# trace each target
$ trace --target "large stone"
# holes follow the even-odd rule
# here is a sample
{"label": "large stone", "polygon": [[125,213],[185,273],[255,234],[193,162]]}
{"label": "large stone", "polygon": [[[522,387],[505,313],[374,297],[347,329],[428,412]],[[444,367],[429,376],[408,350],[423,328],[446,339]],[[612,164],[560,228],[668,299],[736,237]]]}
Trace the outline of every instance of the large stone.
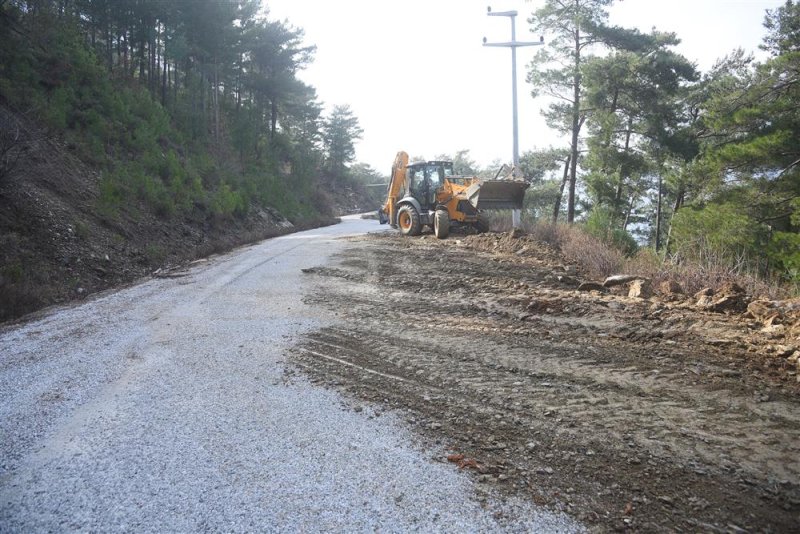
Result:
{"label": "large stone", "polygon": [[628,297],[633,298],[640,298],[644,299],[648,298],[652,296],[652,289],[650,281],[645,279],[638,279],[631,282],[629,286]]}
{"label": "large stone", "polygon": [[714,292],[712,288],[708,287],[699,291],[693,295],[693,299],[696,307],[704,309],[710,306],[713,301],[713,296]]}
{"label": "large stone", "polygon": [[764,323],[770,322],[770,324],[774,323],[776,318],[780,318],[780,312],[776,309],[774,301],[764,300],[757,300],[748,304],[747,311],[751,318]]}
{"label": "large stone", "polygon": [[719,313],[732,312],[743,312],[747,307],[747,300],[745,295],[741,294],[734,294],[730,295],[725,295],[718,298],[714,298],[712,302],[706,306],[707,310]]}
{"label": "large stone", "polygon": [[636,275],[630,275],[623,274],[619,275],[614,275],[607,277],[603,283],[603,287],[612,287],[628,283],[639,279],[643,279],[643,277]]}
{"label": "large stone", "polygon": [[739,312],[746,311],[749,301],[744,289],[734,282],[726,282],[713,292],[713,296],[701,297],[696,305],[709,311],[720,313]]}
{"label": "large stone", "polygon": [[800,325],[800,298],[790,299],[777,301],[767,300],[757,300],[748,304],[747,311],[749,316],[767,326],[783,324],[793,327]]}
{"label": "large stone", "polygon": [[666,280],[661,282],[659,286],[659,290],[661,294],[669,296],[674,295],[682,295],[684,292],[682,286],[678,282],[671,280]]}
{"label": "large stone", "polygon": [[719,297],[724,296],[745,295],[745,290],[735,282],[725,282],[718,288],[716,290],[713,294]]}

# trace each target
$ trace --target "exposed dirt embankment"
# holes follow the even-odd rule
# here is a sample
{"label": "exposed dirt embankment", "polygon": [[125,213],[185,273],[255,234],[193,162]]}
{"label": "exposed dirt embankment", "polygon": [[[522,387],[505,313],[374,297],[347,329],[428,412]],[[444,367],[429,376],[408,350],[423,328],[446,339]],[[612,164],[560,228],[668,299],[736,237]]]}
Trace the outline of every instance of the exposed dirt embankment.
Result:
{"label": "exposed dirt embankment", "polygon": [[298,367],[314,379],[362,399],[402,411],[418,432],[443,446],[442,461],[473,472],[477,480],[565,510],[599,530],[628,529],[643,531],[793,531],[800,517],[800,395],[795,356],[800,344],[793,317],[767,319],[734,311],[718,313],[707,303],[679,294],[629,298],[627,289],[578,290],[582,275],[563,263],[556,252],[524,236],[467,236],[438,242],[430,236],[412,239],[388,233],[355,240],[334,266],[309,270],[319,283],[307,299],[330,308],[342,320],[309,336],[293,355]]}
{"label": "exposed dirt embankment", "polygon": [[245,243],[336,221],[333,217],[292,223],[274,209],[254,209],[244,218],[230,217],[220,221],[211,214],[195,213],[191,216],[158,217],[134,200],[110,213],[104,213],[98,201],[101,194],[101,177],[97,170],[79,160],[74,154],[74,147],[67,146],[25,119],[0,106],[0,148],[10,148],[0,163],[0,323],[48,305],[82,298],[91,293],[123,284],[154,272],[161,273],[173,266]]}

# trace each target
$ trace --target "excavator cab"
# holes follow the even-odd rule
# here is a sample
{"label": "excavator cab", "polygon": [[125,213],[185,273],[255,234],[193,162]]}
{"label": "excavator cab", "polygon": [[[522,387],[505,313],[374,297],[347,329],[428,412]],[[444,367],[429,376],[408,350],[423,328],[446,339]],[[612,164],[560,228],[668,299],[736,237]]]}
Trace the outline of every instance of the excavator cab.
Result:
{"label": "excavator cab", "polygon": [[441,189],[444,183],[445,177],[452,175],[452,163],[448,162],[435,162],[426,162],[414,163],[408,166],[407,171],[408,194],[417,200],[422,209],[434,209],[437,203],[437,194]]}

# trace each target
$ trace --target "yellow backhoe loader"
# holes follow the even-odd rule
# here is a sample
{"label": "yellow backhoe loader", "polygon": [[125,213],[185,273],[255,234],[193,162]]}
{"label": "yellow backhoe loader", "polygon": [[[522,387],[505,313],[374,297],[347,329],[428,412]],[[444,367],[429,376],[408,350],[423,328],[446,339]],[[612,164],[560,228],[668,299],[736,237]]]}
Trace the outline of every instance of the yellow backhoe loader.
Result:
{"label": "yellow backhoe loader", "polygon": [[402,151],[397,154],[392,169],[387,198],[384,204],[378,211],[379,222],[399,229],[403,235],[419,235],[425,226],[431,226],[437,238],[445,239],[453,226],[470,226],[481,232],[488,230],[483,211],[493,209],[521,209],[528,184],[520,180],[480,180],[476,177],[457,176],[453,171],[453,163],[449,161],[432,161],[409,163],[409,155]]}

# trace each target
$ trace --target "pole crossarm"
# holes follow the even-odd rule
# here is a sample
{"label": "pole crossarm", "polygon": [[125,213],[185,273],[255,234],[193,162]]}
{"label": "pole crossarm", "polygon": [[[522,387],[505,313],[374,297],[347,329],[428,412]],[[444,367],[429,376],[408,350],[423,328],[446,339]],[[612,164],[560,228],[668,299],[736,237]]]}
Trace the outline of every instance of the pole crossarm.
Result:
{"label": "pole crossarm", "polygon": [[494,12],[488,11],[487,14],[489,16],[503,16],[514,17],[518,15],[518,12],[515,10],[511,10],[509,11],[498,12]]}
{"label": "pole crossarm", "polygon": [[483,46],[490,47],[514,47],[537,46],[544,43],[537,42],[513,41],[515,42],[483,43]]}

